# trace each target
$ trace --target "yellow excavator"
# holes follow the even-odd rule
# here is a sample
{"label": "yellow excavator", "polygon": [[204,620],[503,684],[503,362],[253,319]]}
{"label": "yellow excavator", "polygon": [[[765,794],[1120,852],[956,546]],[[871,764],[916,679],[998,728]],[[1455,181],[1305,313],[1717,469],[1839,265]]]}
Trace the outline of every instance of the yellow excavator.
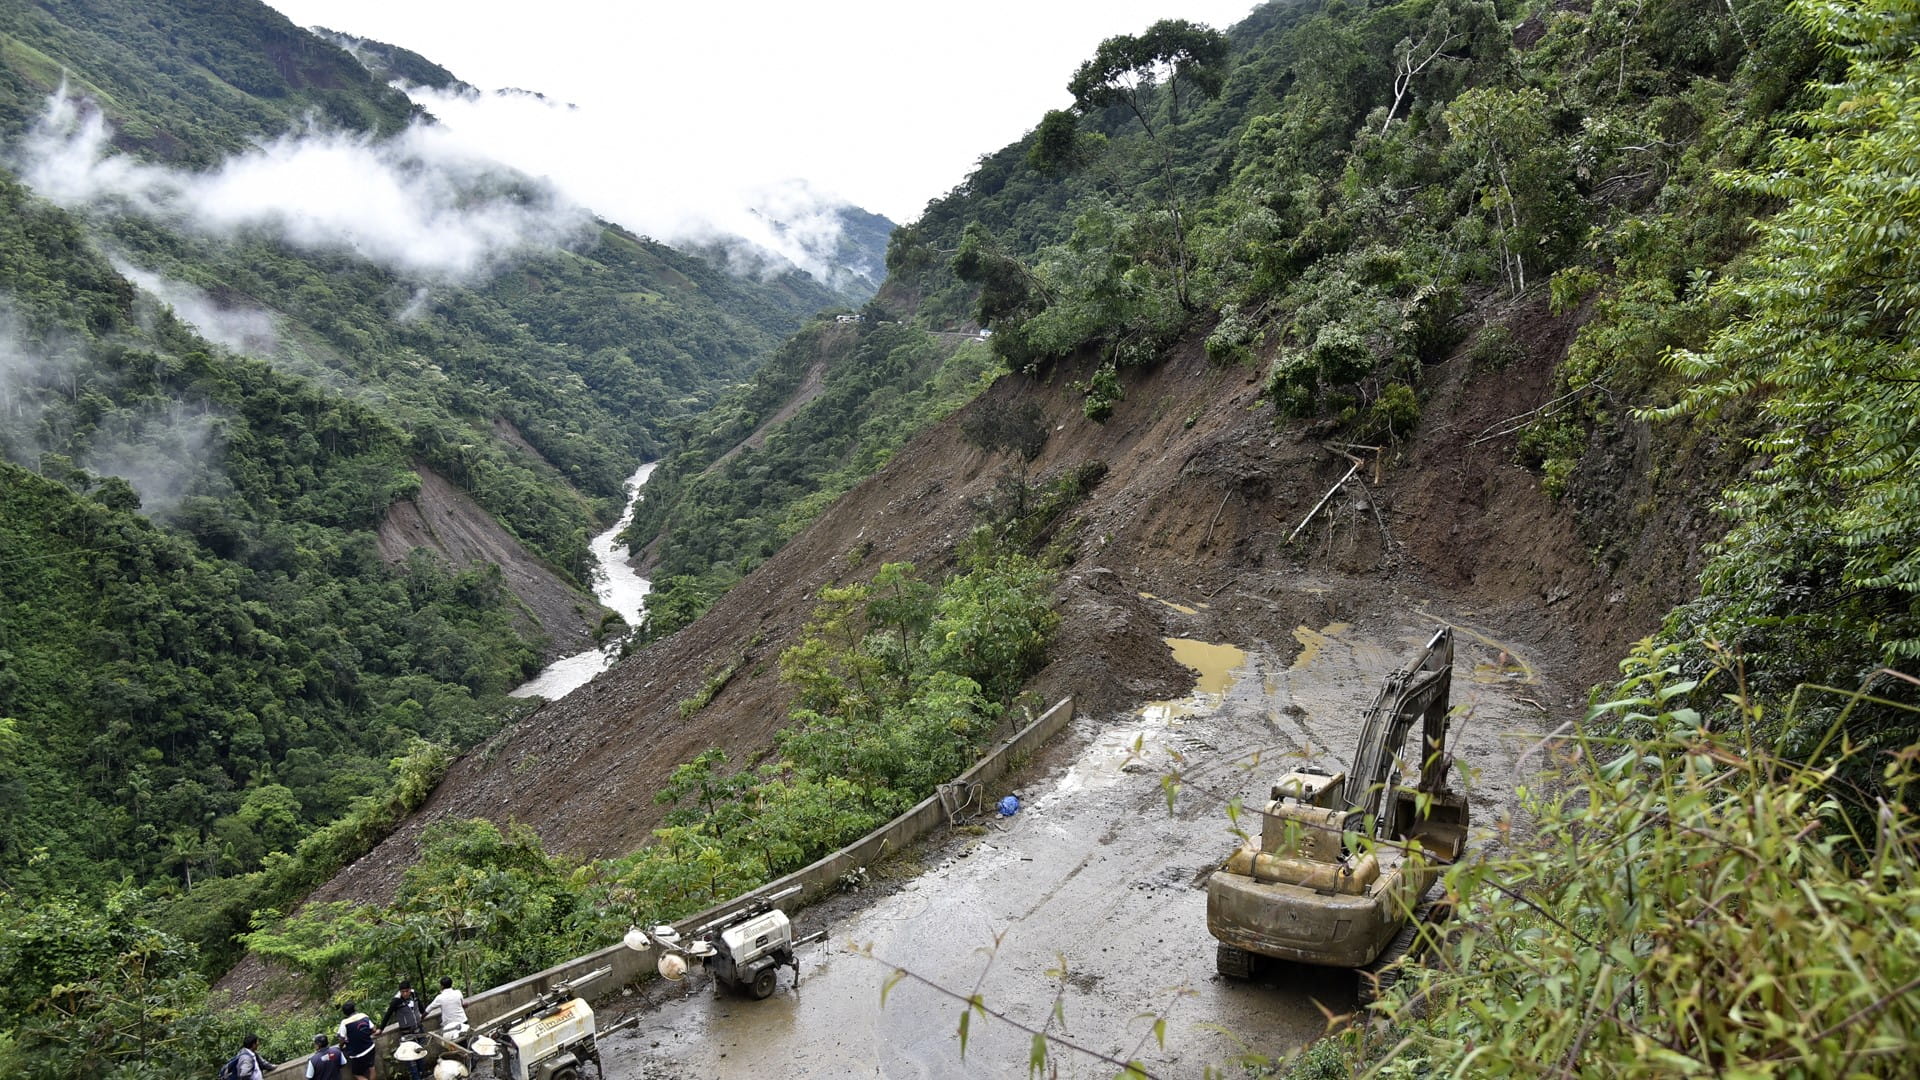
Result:
{"label": "yellow excavator", "polygon": [[[1447,750],[1453,653],[1451,628],[1440,630],[1412,662],[1388,678],[1366,713],[1350,775],[1308,767],[1285,774],[1272,786],[1259,835],[1251,837],[1208,877],[1207,928],[1217,940],[1217,969],[1225,977],[1251,978],[1263,957],[1314,965],[1357,969],[1362,1003],[1374,999],[1395,977],[1397,963],[1416,942],[1418,926],[1438,914],[1425,901],[1444,865],[1458,859],[1465,847],[1468,799],[1445,786],[1453,760]],[[1418,784],[1412,790],[1400,786],[1399,754],[1416,719],[1421,728]]]}

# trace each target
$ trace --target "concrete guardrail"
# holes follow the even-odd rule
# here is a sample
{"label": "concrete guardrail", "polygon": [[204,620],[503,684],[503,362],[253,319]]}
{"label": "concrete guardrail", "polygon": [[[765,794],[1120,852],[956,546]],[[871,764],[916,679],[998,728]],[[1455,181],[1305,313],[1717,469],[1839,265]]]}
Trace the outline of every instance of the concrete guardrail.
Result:
{"label": "concrete guardrail", "polygon": [[[797,885],[802,891],[780,904],[790,912],[834,890],[847,872],[868,865],[919,840],[948,818],[938,791],[889,822],[810,865],[676,923],[682,932],[709,922],[763,897]],[[582,996],[595,1000],[655,972],[657,959],[655,948],[635,950],[618,943],[512,982],[466,997],[465,1004],[471,1026],[478,1028],[551,990],[555,986],[605,966],[613,969]],[[1038,749],[1073,720],[1073,699],[1068,696],[988,753],[951,783],[982,786],[1002,777],[1016,760]],[[408,1076],[403,1064],[390,1060],[401,1036],[391,1027],[378,1036],[381,1076],[394,1080]],[[274,1080],[305,1078],[305,1053],[267,1073]],[[368,1012],[385,1010],[385,997],[360,1003]],[[425,1003],[439,992],[436,986],[415,988]]]}

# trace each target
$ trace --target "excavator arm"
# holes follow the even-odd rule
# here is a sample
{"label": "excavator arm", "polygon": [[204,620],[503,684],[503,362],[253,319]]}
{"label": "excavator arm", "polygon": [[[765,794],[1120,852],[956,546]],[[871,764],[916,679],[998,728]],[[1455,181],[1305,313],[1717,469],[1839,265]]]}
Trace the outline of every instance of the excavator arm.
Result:
{"label": "excavator arm", "polygon": [[1391,790],[1398,785],[1396,761],[1416,718],[1422,726],[1419,791],[1436,795],[1444,789],[1452,758],[1445,750],[1450,720],[1450,690],[1453,654],[1452,628],[1443,626],[1409,665],[1388,678],[1363,716],[1363,725],[1344,793],[1345,803],[1385,830],[1383,808],[1392,805]]}

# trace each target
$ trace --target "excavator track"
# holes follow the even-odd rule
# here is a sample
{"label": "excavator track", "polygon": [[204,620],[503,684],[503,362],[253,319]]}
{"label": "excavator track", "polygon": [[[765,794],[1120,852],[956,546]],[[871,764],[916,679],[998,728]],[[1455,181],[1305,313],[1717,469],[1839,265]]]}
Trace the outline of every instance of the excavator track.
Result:
{"label": "excavator track", "polygon": [[1374,960],[1358,970],[1358,1001],[1363,1008],[1385,997],[1401,978],[1408,965],[1421,962],[1432,939],[1422,940],[1421,929],[1439,925],[1451,917],[1453,905],[1443,898],[1433,899],[1437,886]]}
{"label": "excavator track", "polygon": [[1248,979],[1253,976],[1256,958],[1252,952],[1222,943],[1218,943],[1216,949],[1216,969],[1220,975],[1238,979]]}

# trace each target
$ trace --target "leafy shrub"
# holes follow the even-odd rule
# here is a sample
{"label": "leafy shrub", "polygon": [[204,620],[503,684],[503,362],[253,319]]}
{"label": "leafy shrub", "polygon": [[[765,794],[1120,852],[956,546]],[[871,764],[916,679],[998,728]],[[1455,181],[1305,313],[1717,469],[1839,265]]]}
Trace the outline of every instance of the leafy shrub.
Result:
{"label": "leafy shrub", "polygon": [[1257,335],[1252,323],[1242,312],[1234,311],[1225,316],[1206,339],[1205,348],[1210,361],[1219,364],[1233,364],[1250,363],[1253,358],[1252,345]]}
{"label": "leafy shrub", "polygon": [[1554,457],[1546,460],[1542,466],[1541,488],[1548,496],[1557,499],[1564,495],[1577,464],[1577,459],[1566,457]]}
{"label": "leafy shrub", "polygon": [[1117,372],[1111,364],[1105,364],[1095,370],[1083,386],[1086,396],[1083,406],[1084,416],[1096,422],[1103,422],[1110,417],[1117,403],[1123,395],[1124,391]]}
{"label": "leafy shrub", "polygon": [[[1656,733],[1643,741],[1577,740],[1562,786],[1526,791],[1538,834],[1523,843],[1453,867],[1445,877],[1448,894],[1461,902],[1433,965],[1411,969],[1383,1010],[1407,1032],[1378,1073],[1509,1075],[1568,1070],[1584,1076],[1787,1075],[1901,1076],[1920,1050],[1920,924],[1910,916],[1920,902],[1920,828],[1904,800],[1879,799],[1865,816],[1847,810],[1860,793],[1832,783],[1832,768],[1797,765],[1740,734],[1708,731],[1698,711],[1673,705],[1695,685],[1679,679],[1672,647],[1643,646],[1629,662],[1626,694],[1596,707],[1592,715],[1632,714]],[[1920,745],[1878,754],[1870,765],[1898,793],[1919,778]],[[1735,707],[1757,716],[1762,704],[1735,693]]]}
{"label": "leafy shrub", "polygon": [[1421,409],[1417,395],[1412,387],[1404,383],[1394,383],[1387,386],[1353,423],[1352,431],[1355,438],[1362,443],[1374,443],[1397,441],[1407,435],[1419,420]]}
{"label": "leafy shrub", "polygon": [[1550,299],[1549,308],[1552,313],[1558,315],[1572,310],[1600,287],[1600,275],[1593,269],[1583,266],[1571,266],[1557,272],[1549,280]]}
{"label": "leafy shrub", "polygon": [[1569,412],[1553,417],[1534,421],[1522,431],[1516,445],[1516,454],[1521,463],[1540,468],[1543,477],[1542,488],[1550,495],[1557,498],[1565,493],[1566,485],[1586,448],[1587,432],[1577,414]]}
{"label": "leafy shrub", "polygon": [[1514,339],[1512,332],[1503,325],[1487,326],[1474,340],[1469,353],[1469,361],[1475,371],[1498,373],[1525,358],[1525,352]]}

